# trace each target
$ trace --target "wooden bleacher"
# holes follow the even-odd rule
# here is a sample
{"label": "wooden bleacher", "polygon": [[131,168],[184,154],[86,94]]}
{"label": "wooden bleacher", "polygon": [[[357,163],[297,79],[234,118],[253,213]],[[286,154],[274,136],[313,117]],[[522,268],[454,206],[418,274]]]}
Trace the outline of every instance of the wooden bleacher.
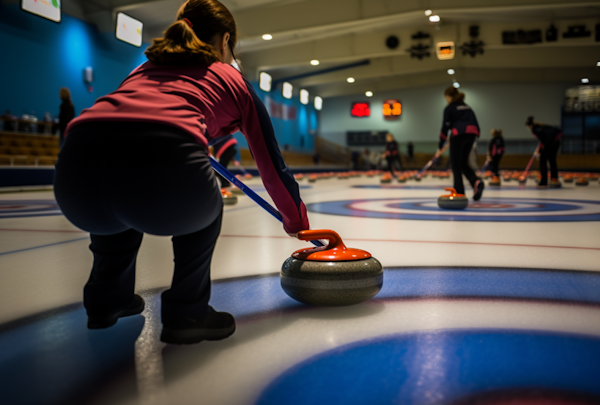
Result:
{"label": "wooden bleacher", "polygon": [[9,166],[26,165],[40,166],[55,165],[59,150],[59,141],[58,137],[50,135],[38,135],[0,131],[0,165]]}

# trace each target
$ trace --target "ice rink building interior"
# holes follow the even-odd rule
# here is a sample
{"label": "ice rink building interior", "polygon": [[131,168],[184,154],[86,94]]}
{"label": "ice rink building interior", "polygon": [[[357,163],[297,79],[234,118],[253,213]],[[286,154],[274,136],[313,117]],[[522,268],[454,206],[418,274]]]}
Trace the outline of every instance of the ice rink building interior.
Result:
{"label": "ice rink building interior", "polygon": [[[120,313],[116,325],[91,328],[83,294],[94,261],[88,232],[74,225],[63,213],[53,189],[61,145],[61,88],[68,88],[76,118],[99,98],[117,90],[132,71],[148,61],[144,52],[174,21],[182,0],[0,0],[0,397],[0,405],[273,405],[277,404],[554,405],[600,404],[600,0],[221,0],[236,20],[238,32],[234,63],[268,113],[280,153],[294,177],[313,230],[335,230],[311,234],[327,246],[301,253],[313,245],[285,232],[275,212],[264,209],[277,198],[268,192],[270,175],[262,173],[244,133],[234,131],[228,168],[236,177],[223,191],[222,224],[210,266],[210,305],[235,317],[235,333],[225,339],[174,345],[161,335],[161,294],[170,287],[174,274],[172,238],[146,232],[135,263],[135,291],[145,302],[142,313]],[[462,127],[446,118],[469,110],[477,121]],[[91,190],[102,187],[84,176],[76,188]],[[467,153],[451,146],[469,135],[472,139]],[[532,132],[542,127],[554,134],[549,142]],[[465,191],[453,193],[458,176]],[[381,263],[377,275],[364,271]],[[548,157],[551,172],[542,173]]]}

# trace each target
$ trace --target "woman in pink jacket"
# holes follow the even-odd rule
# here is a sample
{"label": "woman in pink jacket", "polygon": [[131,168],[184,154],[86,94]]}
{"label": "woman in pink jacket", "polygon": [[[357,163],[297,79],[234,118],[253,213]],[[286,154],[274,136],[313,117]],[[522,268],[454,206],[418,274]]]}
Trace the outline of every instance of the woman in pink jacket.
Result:
{"label": "woman in pink jacket", "polygon": [[149,61],[136,68],[114,92],[100,98],[69,125],[65,142],[56,166],[55,196],[64,214],[74,225],[90,233],[94,262],[90,278],[84,289],[84,304],[87,311],[89,328],[104,328],[115,324],[120,317],[138,314],[144,309],[144,300],[134,293],[136,256],[144,233],[172,236],[175,266],[171,288],[162,294],[162,341],[169,343],[183,344],[227,338],[235,331],[235,321],[230,314],[215,311],[208,304],[210,296],[210,261],[220,231],[222,215],[222,199],[218,183],[209,161],[208,142],[240,130],[245,135],[267,190],[283,216],[285,232],[292,234],[310,228],[305,207],[300,197],[298,186],[282,158],[267,111],[251,86],[231,64],[235,59],[233,51],[237,38],[236,22],[228,9],[216,0],[189,0],[178,10],[177,19],[145,52]]}

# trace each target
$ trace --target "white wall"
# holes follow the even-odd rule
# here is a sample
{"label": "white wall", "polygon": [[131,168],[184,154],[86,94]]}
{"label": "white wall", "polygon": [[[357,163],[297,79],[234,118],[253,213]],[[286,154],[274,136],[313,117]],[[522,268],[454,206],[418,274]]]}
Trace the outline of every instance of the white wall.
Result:
{"label": "white wall", "polygon": [[[375,94],[371,99],[364,96],[348,96],[325,99],[321,117],[320,135],[328,140],[346,146],[346,131],[377,130],[390,130],[398,142],[437,142],[442,124],[443,110],[446,104],[443,95],[445,86],[430,86]],[[523,124],[528,115],[534,115],[537,121],[553,125],[560,125],[561,111],[565,90],[570,84],[543,83],[539,84],[516,83],[510,84],[490,84],[474,83],[461,86],[460,90],[466,94],[465,102],[471,106],[475,112],[481,128],[483,141],[490,139],[489,131],[493,128],[501,128],[506,139],[533,139]],[[397,97],[403,104],[402,117],[397,121],[384,121],[381,111],[383,100]],[[350,118],[351,103],[355,101],[370,101],[372,113],[370,118]]]}

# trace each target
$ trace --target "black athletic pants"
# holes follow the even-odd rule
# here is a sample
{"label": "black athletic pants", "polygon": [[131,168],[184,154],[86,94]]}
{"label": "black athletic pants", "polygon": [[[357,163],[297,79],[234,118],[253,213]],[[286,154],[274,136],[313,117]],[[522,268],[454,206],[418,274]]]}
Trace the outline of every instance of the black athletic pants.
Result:
{"label": "black athletic pants", "polygon": [[[231,145],[223,152],[219,158],[219,163],[226,168],[231,161],[235,156],[237,152],[235,145]],[[217,172],[217,177],[219,178],[220,182],[222,188],[231,186],[231,184],[229,181],[219,174]]]}
{"label": "black athletic pants", "polygon": [[499,164],[502,157],[502,155],[496,155],[492,157],[490,164],[490,170],[493,174],[494,176],[498,176],[499,178]]}
{"label": "black athletic pants", "polygon": [[144,233],[172,236],[175,266],[171,288],[162,294],[162,322],[186,318],[199,318],[207,311],[210,294],[210,263],[217,238],[220,232],[222,213],[222,197],[205,148],[192,137],[172,127],[152,124],[99,122],[91,124],[82,124],[71,129],[60,152],[56,167],[54,187],[56,199],[65,216],[76,226],[91,233],[90,249],[94,256],[92,271],[84,290],[84,305],[89,315],[100,315],[117,310],[131,303],[134,294],[136,257]]}
{"label": "black athletic pants", "polygon": [[450,141],[450,156],[454,180],[454,188],[458,194],[465,194],[465,191],[462,176],[464,175],[469,180],[470,184],[474,187],[477,180],[479,179],[473,170],[469,165],[469,156],[476,138],[476,135],[472,134],[460,134],[452,137]]}
{"label": "black athletic pants", "polygon": [[540,152],[540,160],[539,164],[541,176],[540,185],[548,185],[547,171],[548,173],[547,162],[550,162],[551,179],[558,179],[558,170],[556,160],[557,155],[560,145],[560,140],[547,145],[542,145]]}
{"label": "black athletic pants", "polygon": [[403,169],[402,163],[399,156],[397,155],[394,155],[390,156],[386,156],[386,158],[388,169],[392,176],[394,176],[394,163],[397,162],[400,170],[402,171]]}

